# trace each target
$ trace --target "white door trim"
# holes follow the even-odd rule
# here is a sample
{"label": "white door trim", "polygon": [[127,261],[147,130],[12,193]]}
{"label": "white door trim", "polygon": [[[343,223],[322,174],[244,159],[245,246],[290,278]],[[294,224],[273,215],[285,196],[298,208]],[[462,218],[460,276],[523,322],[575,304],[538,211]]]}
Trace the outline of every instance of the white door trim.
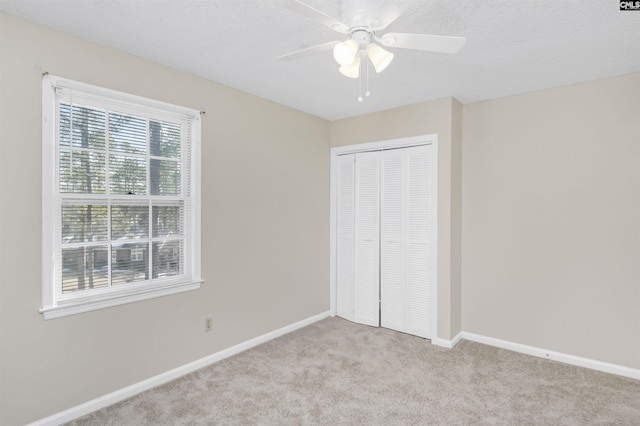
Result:
{"label": "white door trim", "polygon": [[353,153],[401,148],[422,145],[432,145],[434,160],[432,164],[433,200],[432,207],[433,227],[432,231],[433,239],[432,274],[433,291],[432,322],[432,335],[431,342],[435,344],[438,340],[437,313],[438,299],[437,294],[438,280],[437,259],[438,235],[437,231],[438,217],[437,213],[438,187],[438,141],[437,134],[430,134],[410,137],[364,143],[331,148],[330,171],[331,175],[330,188],[330,311],[332,316],[336,316],[337,304],[336,274],[337,270],[336,260],[337,250],[337,219],[336,215],[337,201],[337,156]]}

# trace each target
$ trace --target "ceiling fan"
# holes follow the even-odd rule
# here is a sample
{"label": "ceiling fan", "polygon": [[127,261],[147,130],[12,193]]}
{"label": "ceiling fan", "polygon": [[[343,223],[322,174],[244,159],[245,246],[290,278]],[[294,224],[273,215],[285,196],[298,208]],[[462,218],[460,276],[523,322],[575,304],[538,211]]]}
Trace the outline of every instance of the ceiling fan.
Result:
{"label": "ceiling fan", "polygon": [[368,57],[377,73],[383,71],[392,61],[394,54],[382,47],[413,49],[431,52],[446,53],[458,53],[465,44],[466,39],[462,37],[423,34],[393,33],[379,34],[405,12],[399,0],[341,0],[342,21],[330,16],[298,0],[292,0],[286,4],[289,8],[343,35],[347,39],[330,41],[280,56],[278,59],[291,60],[311,54],[332,49],[334,58],[339,65],[339,72],[350,78],[358,78],[360,74],[360,67],[362,60]]}

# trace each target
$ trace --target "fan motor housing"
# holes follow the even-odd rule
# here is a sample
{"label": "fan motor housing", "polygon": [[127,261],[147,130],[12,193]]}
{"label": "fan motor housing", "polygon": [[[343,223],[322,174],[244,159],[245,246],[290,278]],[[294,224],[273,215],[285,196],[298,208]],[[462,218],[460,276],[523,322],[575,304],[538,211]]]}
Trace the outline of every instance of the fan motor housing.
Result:
{"label": "fan motor housing", "polygon": [[371,33],[367,29],[361,28],[351,29],[351,38],[358,42],[361,47],[365,47],[369,45],[371,41]]}

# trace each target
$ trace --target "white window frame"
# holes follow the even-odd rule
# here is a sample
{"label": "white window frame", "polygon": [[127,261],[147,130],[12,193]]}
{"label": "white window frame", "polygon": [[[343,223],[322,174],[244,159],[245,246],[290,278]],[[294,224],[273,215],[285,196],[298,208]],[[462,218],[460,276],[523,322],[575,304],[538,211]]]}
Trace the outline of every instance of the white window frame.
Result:
{"label": "white window frame", "polygon": [[[201,251],[200,231],[201,205],[200,201],[201,175],[200,155],[201,147],[201,120],[199,111],[50,75],[43,77],[42,90],[42,302],[41,312],[46,320],[172,294],[198,289],[201,285]],[[71,90],[75,100],[76,96],[90,99],[104,106],[116,105],[127,110],[137,110],[149,115],[161,117],[185,117],[190,123],[190,155],[183,160],[190,170],[190,180],[189,209],[185,209],[184,241],[185,247],[184,273],[174,277],[147,280],[129,284],[81,291],[63,295],[61,287],[56,283],[63,272],[56,256],[61,256],[62,241],[58,241],[60,221],[58,212],[62,204],[59,188],[58,156],[60,151],[57,134],[57,106],[56,89]]]}

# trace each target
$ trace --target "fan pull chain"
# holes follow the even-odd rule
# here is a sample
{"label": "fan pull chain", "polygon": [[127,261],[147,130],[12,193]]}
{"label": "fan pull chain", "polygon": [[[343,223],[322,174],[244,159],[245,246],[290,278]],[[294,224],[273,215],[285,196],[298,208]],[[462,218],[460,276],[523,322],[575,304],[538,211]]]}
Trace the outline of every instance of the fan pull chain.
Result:
{"label": "fan pull chain", "polygon": [[358,93],[359,95],[357,99],[358,99],[358,102],[363,102],[362,91],[362,69],[361,71],[362,65],[361,61],[359,65],[358,78],[359,86]]}
{"label": "fan pull chain", "polygon": [[369,61],[365,61],[366,63],[366,88],[365,97],[369,97],[370,96],[369,85]]}
{"label": "fan pull chain", "polygon": [[[359,65],[358,80],[359,84],[358,91],[359,96],[357,97],[358,102],[363,102],[362,81],[362,60]],[[365,57],[366,77],[366,90],[364,94],[365,98],[370,96],[369,83],[369,62],[368,62]]]}

